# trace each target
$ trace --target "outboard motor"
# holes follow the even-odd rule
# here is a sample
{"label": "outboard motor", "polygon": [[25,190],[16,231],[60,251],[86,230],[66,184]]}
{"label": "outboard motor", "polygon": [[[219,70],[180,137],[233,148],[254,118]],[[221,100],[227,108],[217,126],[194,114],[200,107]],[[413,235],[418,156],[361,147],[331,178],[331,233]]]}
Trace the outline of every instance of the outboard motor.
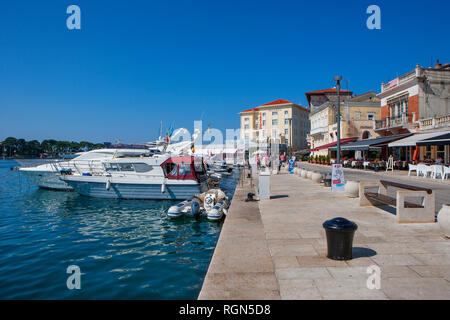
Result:
{"label": "outboard motor", "polygon": [[200,212],[200,207],[198,202],[197,201],[193,201],[191,205],[191,210],[193,215],[197,221],[199,220]]}
{"label": "outboard motor", "polygon": [[204,201],[204,208],[206,212],[210,211],[214,206],[216,201],[216,195],[211,193],[207,193],[205,196]]}

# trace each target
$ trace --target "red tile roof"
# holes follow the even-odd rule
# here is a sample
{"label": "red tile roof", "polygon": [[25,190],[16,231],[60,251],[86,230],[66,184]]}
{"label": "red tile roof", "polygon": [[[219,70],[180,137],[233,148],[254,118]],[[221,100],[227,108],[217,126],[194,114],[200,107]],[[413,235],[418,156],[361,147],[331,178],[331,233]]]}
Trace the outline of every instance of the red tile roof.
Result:
{"label": "red tile roof", "polygon": [[259,111],[259,108],[253,108],[249,109],[242,111],[240,112],[242,113],[246,112]]}
{"label": "red tile roof", "polygon": [[281,99],[279,99],[262,105],[260,106],[278,105],[279,104],[290,104],[294,103],[287,100]]}
{"label": "red tile roof", "polygon": [[[330,93],[337,93],[337,89],[335,88],[330,88],[326,89],[318,90],[307,92],[306,91],[305,95],[315,94]],[[352,91],[344,90],[340,90],[341,93],[352,93]]]}
{"label": "red tile roof", "polygon": [[[296,104],[292,102],[284,99],[280,99],[273,101],[259,106],[262,107],[271,106],[275,105],[288,104]],[[242,111],[240,113],[250,112],[259,111],[259,110],[258,106],[257,108],[253,108]],[[305,106],[297,105],[300,107],[308,111],[310,111],[311,110],[307,107],[303,107]]]}

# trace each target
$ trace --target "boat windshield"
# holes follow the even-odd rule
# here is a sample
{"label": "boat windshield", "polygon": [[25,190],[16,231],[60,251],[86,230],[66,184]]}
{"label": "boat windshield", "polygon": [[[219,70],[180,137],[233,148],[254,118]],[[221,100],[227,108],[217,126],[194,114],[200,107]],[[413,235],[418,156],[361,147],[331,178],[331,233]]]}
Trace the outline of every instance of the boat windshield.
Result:
{"label": "boat windshield", "polygon": [[127,172],[131,171],[134,171],[134,168],[132,164],[130,163],[119,163],[118,166],[119,164],[120,171],[126,171],[124,172],[129,171]]}
{"label": "boat windshield", "polygon": [[107,172],[113,172],[117,171],[124,172],[134,172],[141,173],[148,172],[152,170],[152,166],[145,163],[104,163],[104,167]]}
{"label": "boat windshield", "polygon": [[183,163],[179,164],[179,175],[183,176],[190,175],[191,175],[191,165],[188,163]]}

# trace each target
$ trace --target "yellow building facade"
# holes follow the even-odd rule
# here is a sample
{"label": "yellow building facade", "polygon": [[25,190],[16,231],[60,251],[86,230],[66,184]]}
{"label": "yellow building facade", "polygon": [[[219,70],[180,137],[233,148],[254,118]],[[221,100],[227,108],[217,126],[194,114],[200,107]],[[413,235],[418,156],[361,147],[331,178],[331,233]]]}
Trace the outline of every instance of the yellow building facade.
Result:
{"label": "yellow building facade", "polygon": [[294,151],[308,148],[306,139],[309,132],[310,123],[309,122],[309,109],[305,107],[283,99],[279,99],[259,106],[255,108],[245,110],[240,112],[241,122],[241,139],[258,143],[275,143],[286,144],[287,147]]}
{"label": "yellow building facade", "polygon": [[[342,143],[364,139],[375,138],[379,136],[375,131],[375,121],[381,119],[380,99],[377,97],[375,92],[372,91],[361,95],[353,97],[350,95],[345,96],[341,104],[341,123],[340,121],[341,130],[340,134]],[[308,139],[312,155],[329,155],[328,148],[337,144],[337,102],[333,99],[329,99],[319,105],[315,105],[310,114],[311,130]]]}

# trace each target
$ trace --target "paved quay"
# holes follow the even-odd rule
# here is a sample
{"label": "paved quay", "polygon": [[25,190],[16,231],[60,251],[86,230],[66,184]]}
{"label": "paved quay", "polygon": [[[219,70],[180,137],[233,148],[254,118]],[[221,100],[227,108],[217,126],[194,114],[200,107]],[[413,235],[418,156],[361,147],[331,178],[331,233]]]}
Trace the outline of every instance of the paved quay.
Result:
{"label": "paved quay", "polygon": [[[344,193],[332,193],[330,189],[294,175],[283,173],[271,176],[271,199],[257,202],[244,202],[247,193],[254,190],[247,180],[237,188],[229,213],[226,219],[202,288],[199,299],[450,299],[450,241],[444,237],[436,223],[422,224],[397,224],[394,215],[376,207],[359,207],[357,198],[350,198]],[[326,258],[326,240],[322,222],[338,216],[345,217],[358,225],[353,245],[353,260],[337,261]],[[367,289],[367,266],[379,266],[381,273],[381,289]]]}
{"label": "paved quay", "polygon": [[237,186],[234,195],[230,208],[222,228],[218,241],[198,299],[280,299],[277,281],[275,275],[275,270],[266,239],[263,225],[259,211],[258,202],[244,202],[249,192],[255,193],[255,175],[252,183],[249,179],[242,178]]}

